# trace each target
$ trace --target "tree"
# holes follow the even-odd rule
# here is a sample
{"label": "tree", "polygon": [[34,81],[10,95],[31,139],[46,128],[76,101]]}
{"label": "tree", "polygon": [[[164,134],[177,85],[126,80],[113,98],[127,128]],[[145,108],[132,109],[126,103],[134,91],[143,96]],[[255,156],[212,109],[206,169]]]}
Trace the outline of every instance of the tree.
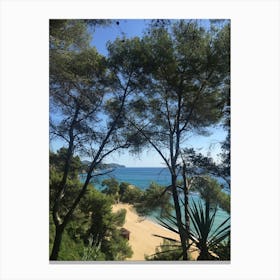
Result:
{"label": "tree", "polygon": [[104,86],[98,81],[103,80],[105,73],[104,60],[98,55],[94,49],[88,49],[79,53],[71,52],[64,53],[54,56],[50,61],[51,68],[50,73],[50,108],[52,113],[56,112],[57,117],[50,120],[50,132],[53,137],[59,137],[67,144],[66,153],[63,163],[63,175],[55,197],[55,201],[52,211],[54,223],[56,227],[56,237],[54,241],[53,251],[51,255],[51,259],[57,259],[58,253],[63,231],[69,220],[78,202],[82,196],[82,191],[67,214],[62,219],[60,213],[60,204],[66,192],[67,186],[66,182],[71,168],[71,159],[77,150],[83,148],[83,144],[94,138],[94,124],[97,120],[97,115],[100,110],[99,106],[103,99],[105,93]]}
{"label": "tree", "polygon": [[[62,147],[55,153],[51,151],[49,153],[49,157],[50,157],[49,161],[50,165],[50,168],[55,168],[57,172],[58,172],[62,173],[64,168],[64,163],[67,157],[67,149],[63,147]],[[79,157],[77,156],[73,156],[70,161],[69,177],[72,179],[78,178],[77,177],[79,172],[82,167],[82,163]]]}
{"label": "tree", "polygon": [[227,98],[230,65],[229,64],[229,23],[224,24],[220,29],[214,28],[208,30],[194,21],[179,20],[170,27],[161,26],[152,26],[142,40],[142,52],[146,54],[141,63],[143,70],[138,77],[141,85],[145,84],[138,96],[131,101],[131,107],[134,113],[130,118],[130,125],[142,135],[138,139],[138,146],[150,146],[158,152],[169,170],[171,178],[171,190],[176,213],[177,222],[183,253],[183,259],[187,259],[187,232],[184,227],[178,194],[177,181],[179,170],[180,153],[185,139],[195,133],[202,135],[207,135],[207,128],[222,121]]}
{"label": "tree", "polygon": [[192,191],[198,192],[203,200],[208,201],[210,205],[210,206],[215,207],[219,206],[222,209],[228,213],[230,213],[230,195],[224,192],[223,191],[221,185],[214,179],[209,176],[197,176],[199,177],[195,177],[192,183]]}
{"label": "tree", "polygon": [[[128,147],[130,142],[125,132],[125,108],[129,94],[135,90],[134,79],[136,72],[132,57],[125,53],[121,56],[114,52],[114,48],[109,48],[109,58],[107,59],[98,54],[96,50],[87,46],[77,46],[72,42],[83,40],[83,36],[76,38],[77,34],[70,28],[66,28],[56,34],[55,38],[63,35],[62,43],[51,42],[54,38],[50,38],[50,110],[54,117],[50,121],[51,136],[61,138],[67,144],[62,177],[54,197],[52,215],[56,230],[53,247],[50,259],[55,260],[57,259],[64,230],[77,206],[84,195],[93,176],[93,172],[106,156],[120,149]],[[61,211],[61,203],[67,193],[67,180],[71,167],[71,159],[75,152],[86,154],[91,159],[84,184],[65,213]],[[55,33],[51,26],[50,36]],[[68,20],[65,25],[68,27]]]}
{"label": "tree", "polygon": [[144,194],[144,192],[140,189],[137,187],[125,182],[121,182],[119,186],[120,191],[119,189],[120,201],[122,202],[129,203],[135,205],[141,201]]}
{"label": "tree", "polygon": [[[182,156],[182,171],[183,181],[182,186],[184,193],[184,207],[186,228],[186,232],[189,233],[190,231],[189,202],[189,194],[191,187],[193,191],[198,191],[203,199],[210,199],[218,205],[224,210],[230,213],[230,195],[222,191],[226,184],[228,190],[230,187],[230,160],[229,153],[230,147],[228,144],[226,151],[222,155],[222,160],[220,164],[215,163],[211,157],[202,155],[201,153],[197,153],[193,148],[189,149],[183,149]],[[213,178],[217,177],[222,178],[224,181],[223,187]],[[229,135],[228,133],[225,143],[229,142]],[[225,119],[230,118],[227,114]]]}
{"label": "tree", "polygon": [[[66,226],[61,244],[61,249],[59,255],[59,260],[122,260],[132,255],[132,251],[126,240],[122,238],[120,229],[123,225],[125,220],[126,211],[122,210],[116,213],[112,213],[112,207],[113,201],[111,197],[107,196],[96,190],[90,185],[85,194],[76,208]],[[56,192],[61,180],[63,170],[61,167],[64,161],[63,148],[57,153],[51,153],[49,158],[56,160],[50,160],[51,164],[50,181],[50,209],[52,209]],[[80,191],[83,185],[79,181],[76,175],[67,179],[67,192],[64,198],[61,202],[61,208],[60,213],[65,215]],[[50,216],[50,244],[53,244],[55,236],[55,226],[53,220]],[[78,164],[75,169],[72,174],[78,174]],[[80,162],[79,157],[75,157],[75,162]]]}
{"label": "tree", "polygon": [[184,162],[186,166],[186,171],[189,175],[189,177],[198,176],[209,175],[220,178],[224,181],[222,183],[225,189],[230,189],[230,157],[229,134],[226,138],[222,144],[222,148],[223,152],[220,156],[220,163],[215,162],[212,157],[206,156],[196,151],[192,148],[188,149],[189,148],[183,149],[182,156]]}
{"label": "tree", "polygon": [[50,45],[50,55],[54,51],[60,51],[64,52],[70,50],[78,50],[89,47],[90,39],[91,41],[91,36],[87,29],[91,28],[95,29],[98,26],[107,26],[112,24],[113,20],[97,19],[82,19],[78,20],[64,19],[50,19],[49,23]]}
{"label": "tree", "polygon": [[105,260],[124,260],[124,259],[132,256],[132,251],[126,239],[122,238],[120,229],[123,225],[125,221],[126,212],[125,208],[115,213],[112,213],[112,208],[113,200],[108,196],[94,189],[91,189],[83,199],[80,204],[80,209],[84,214],[89,216],[87,229],[82,238],[87,243],[89,235],[92,239],[91,248],[99,248],[99,252],[103,254]]}
{"label": "tree", "polygon": [[102,186],[105,186],[105,188],[102,192],[113,197],[116,202],[118,202],[119,198],[119,191],[120,189],[118,181],[114,178],[109,178],[111,179],[106,179],[102,181]]}
{"label": "tree", "polygon": [[161,186],[154,182],[151,182],[150,186],[145,190],[140,200],[136,203],[135,204],[136,209],[139,214],[144,216],[147,215],[152,212],[156,211],[159,213],[160,217],[163,217],[167,215],[173,208],[171,203],[170,202],[170,195],[167,191],[166,193],[166,188],[163,186]]}
{"label": "tree", "polygon": [[[167,21],[154,22],[142,40],[138,38],[129,39],[124,38],[108,43],[109,57],[105,58],[98,54],[96,50],[88,45],[89,39],[86,27],[89,22],[85,20],[73,21],[50,22],[50,103],[53,116],[50,123],[51,135],[63,139],[66,144],[66,154],[63,166],[63,171],[56,191],[53,195],[54,199],[52,214],[56,230],[51,260],[57,259],[63,231],[87,189],[94,171],[109,154],[123,148],[127,148],[133,143],[133,152],[139,152],[142,147],[150,146],[159,153],[170,172],[171,184],[168,188],[172,193],[183,254],[183,259],[187,259],[188,232],[182,219],[177,180],[179,172],[180,156],[185,138],[195,133],[207,136],[207,128],[224,120],[225,108],[228,104],[229,82],[229,25],[226,21],[220,28],[213,26],[209,29],[199,25],[197,21],[177,21],[172,25]],[[91,157],[86,179],[70,207],[63,211],[61,206],[68,189],[67,180],[70,175],[72,162],[76,151]]]}

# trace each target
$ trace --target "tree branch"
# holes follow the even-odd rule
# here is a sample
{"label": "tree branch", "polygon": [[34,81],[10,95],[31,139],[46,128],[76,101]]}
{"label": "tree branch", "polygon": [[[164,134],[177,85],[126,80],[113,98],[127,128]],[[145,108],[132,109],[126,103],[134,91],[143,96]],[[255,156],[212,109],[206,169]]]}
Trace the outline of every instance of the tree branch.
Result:
{"label": "tree branch", "polygon": [[152,146],[160,155],[164,161],[167,165],[169,169],[170,171],[171,169],[171,167],[168,161],[164,156],[157,146],[153,143],[149,137],[144,133],[143,128],[140,128],[134,123],[130,120],[126,118],[137,130],[137,131],[141,133],[144,137]]}
{"label": "tree branch", "polygon": [[100,161],[100,156],[108,140],[115,128],[118,120],[120,118],[125,102],[127,96],[127,92],[129,87],[130,79],[131,75],[130,74],[125,90],[123,94],[121,105],[118,114],[106,135],[101,144],[90,166],[86,180],[80,192],[77,197],[74,201],[68,212],[65,216],[63,222],[63,226],[65,226],[69,220],[74,211],[81,199],[84,195],[86,191],[88,185],[90,181],[93,170]]}

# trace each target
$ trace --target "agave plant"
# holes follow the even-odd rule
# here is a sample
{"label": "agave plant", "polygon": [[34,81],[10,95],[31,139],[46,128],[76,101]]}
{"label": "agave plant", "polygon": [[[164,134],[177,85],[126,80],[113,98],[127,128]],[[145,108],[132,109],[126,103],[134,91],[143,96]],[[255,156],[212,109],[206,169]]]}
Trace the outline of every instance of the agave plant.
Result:
{"label": "agave plant", "polygon": [[[165,244],[162,244],[156,248],[156,253],[152,255],[145,259],[152,260],[167,260],[167,256],[173,256],[173,260],[183,260],[183,253],[180,241],[177,240],[172,238],[167,237],[160,235],[154,234],[154,236],[158,237],[163,239],[164,243]],[[159,218],[157,219],[159,224],[169,230],[177,234],[178,234],[178,238],[179,240],[179,236],[178,225],[176,217],[170,213],[168,213],[163,217],[165,218]],[[187,259],[190,260],[191,258],[190,254],[192,249],[191,248],[194,242],[190,241],[192,242],[188,242],[187,246],[187,250],[188,254]]]}
{"label": "agave plant", "polygon": [[230,226],[228,223],[230,216],[226,219],[219,225],[213,231],[213,224],[216,216],[217,208],[211,209],[209,202],[206,201],[205,206],[202,205],[201,201],[196,202],[192,201],[192,206],[188,210],[189,214],[193,227],[190,231],[189,237],[196,245],[196,246],[200,251],[200,253],[197,260],[206,260],[219,259],[217,255],[215,257],[215,250],[219,245],[223,241],[230,237]]}
{"label": "agave plant", "polygon": [[[145,255],[145,259],[149,261],[155,261],[160,260],[160,261],[164,260],[165,261],[170,260],[168,261],[181,260],[183,259],[183,254],[180,242],[176,240],[163,237],[163,243],[156,247],[155,253],[151,255]],[[162,236],[157,236],[160,237]]]}
{"label": "agave plant", "polygon": [[[194,244],[199,251],[199,255],[197,260],[202,260],[227,259],[224,257],[220,257],[221,246],[229,247],[231,247],[222,243],[224,241],[229,245],[230,235],[230,226],[228,222],[230,217],[226,219],[213,230],[213,226],[217,211],[217,207],[211,208],[209,201],[203,205],[201,201],[196,202],[192,201],[192,206],[188,211],[192,226],[188,235],[190,242],[187,249],[190,256],[192,245]],[[153,260],[158,259],[162,259],[163,254],[169,253],[177,256],[177,260],[181,259],[182,253],[180,255],[180,243],[176,240],[159,235],[154,235],[164,239],[165,241],[172,242],[172,246],[162,246],[154,255],[150,256]],[[170,214],[163,219],[158,219],[161,225],[171,231],[179,235],[177,221],[175,216]]]}

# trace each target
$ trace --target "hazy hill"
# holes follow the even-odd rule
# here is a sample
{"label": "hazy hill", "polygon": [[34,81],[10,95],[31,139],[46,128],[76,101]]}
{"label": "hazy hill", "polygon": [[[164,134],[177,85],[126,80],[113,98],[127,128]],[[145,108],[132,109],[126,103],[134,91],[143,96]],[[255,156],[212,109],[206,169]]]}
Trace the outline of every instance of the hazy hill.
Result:
{"label": "hazy hill", "polygon": [[[115,163],[109,163],[107,164],[103,163],[105,164],[100,164],[99,167],[101,169],[119,168],[126,168],[124,167],[126,166]],[[84,167],[88,167],[89,166],[91,162],[87,160],[83,160],[82,163]]]}

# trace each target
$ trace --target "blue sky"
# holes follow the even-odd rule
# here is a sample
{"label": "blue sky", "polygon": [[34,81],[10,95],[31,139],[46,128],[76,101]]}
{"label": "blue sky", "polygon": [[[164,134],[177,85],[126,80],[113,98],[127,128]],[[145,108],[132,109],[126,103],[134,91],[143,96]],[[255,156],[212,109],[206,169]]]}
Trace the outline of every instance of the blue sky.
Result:
{"label": "blue sky", "polygon": [[115,23],[109,26],[96,28],[96,29],[92,37],[91,45],[96,47],[99,52],[104,55],[107,55],[106,43],[110,40],[110,41],[114,41],[117,37],[122,37],[124,33],[126,37],[130,38],[136,36],[141,36],[143,32],[149,21],[150,20],[116,20],[118,19],[114,20],[119,22],[119,26]]}
{"label": "blue sky", "polygon": [[[97,27],[92,35],[91,45],[95,47],[100,54],[107,55],[106,43],[109,41],[113,41],[118,37],[122,37],[124,33],[127,38],[143,35],[143,31],[147,26],[150,20],[119,20],[115,19],[119,22],[118,26],[115,21],[112,25],[105,27]],[[118,152],[106,158],[105,162],[109,163],[112,162],[122,164],[128,167],[162,167],[164,164],[162,159],[154,149],[149,149],[137,156],[133,156],[127,151]],[[211,136],[206,137],[198,136],[193,136],[184,143],[183,147],[192,147],[204,154],[211,152],[212,156],[217,160],[217,156],[220,152],[220,147],[219,142],[225,140],[226,134],[221,128],[211,128]],[[55,141],[50,144],[51,150],[56,150],[64,144],[60,141]],[[201,24],[208,25],[208,21],[201,21]]]}
{"label": "blue sky", "polygon": [[[165,166],[164,162],[157,152],[151,148],[144,151],[138,156],[134,156],[130,155],[128,151],[124,151],[120,153],[116,153],[112,156],[108,157],[105,162],[109,163],[114,162],[124,165],[128,167],[161,167]],[[218,143],[224,140],[226,136],[226,134],[223,130],[219,129],[212,129],[213,134],[208,137],[204,137],[194,136],[182,146],[188,148],[192,147],[194,148],[203,154],[207,155],[209,151],[214,158],[217,159],[217,154],[221,153],[220,146]]]}

